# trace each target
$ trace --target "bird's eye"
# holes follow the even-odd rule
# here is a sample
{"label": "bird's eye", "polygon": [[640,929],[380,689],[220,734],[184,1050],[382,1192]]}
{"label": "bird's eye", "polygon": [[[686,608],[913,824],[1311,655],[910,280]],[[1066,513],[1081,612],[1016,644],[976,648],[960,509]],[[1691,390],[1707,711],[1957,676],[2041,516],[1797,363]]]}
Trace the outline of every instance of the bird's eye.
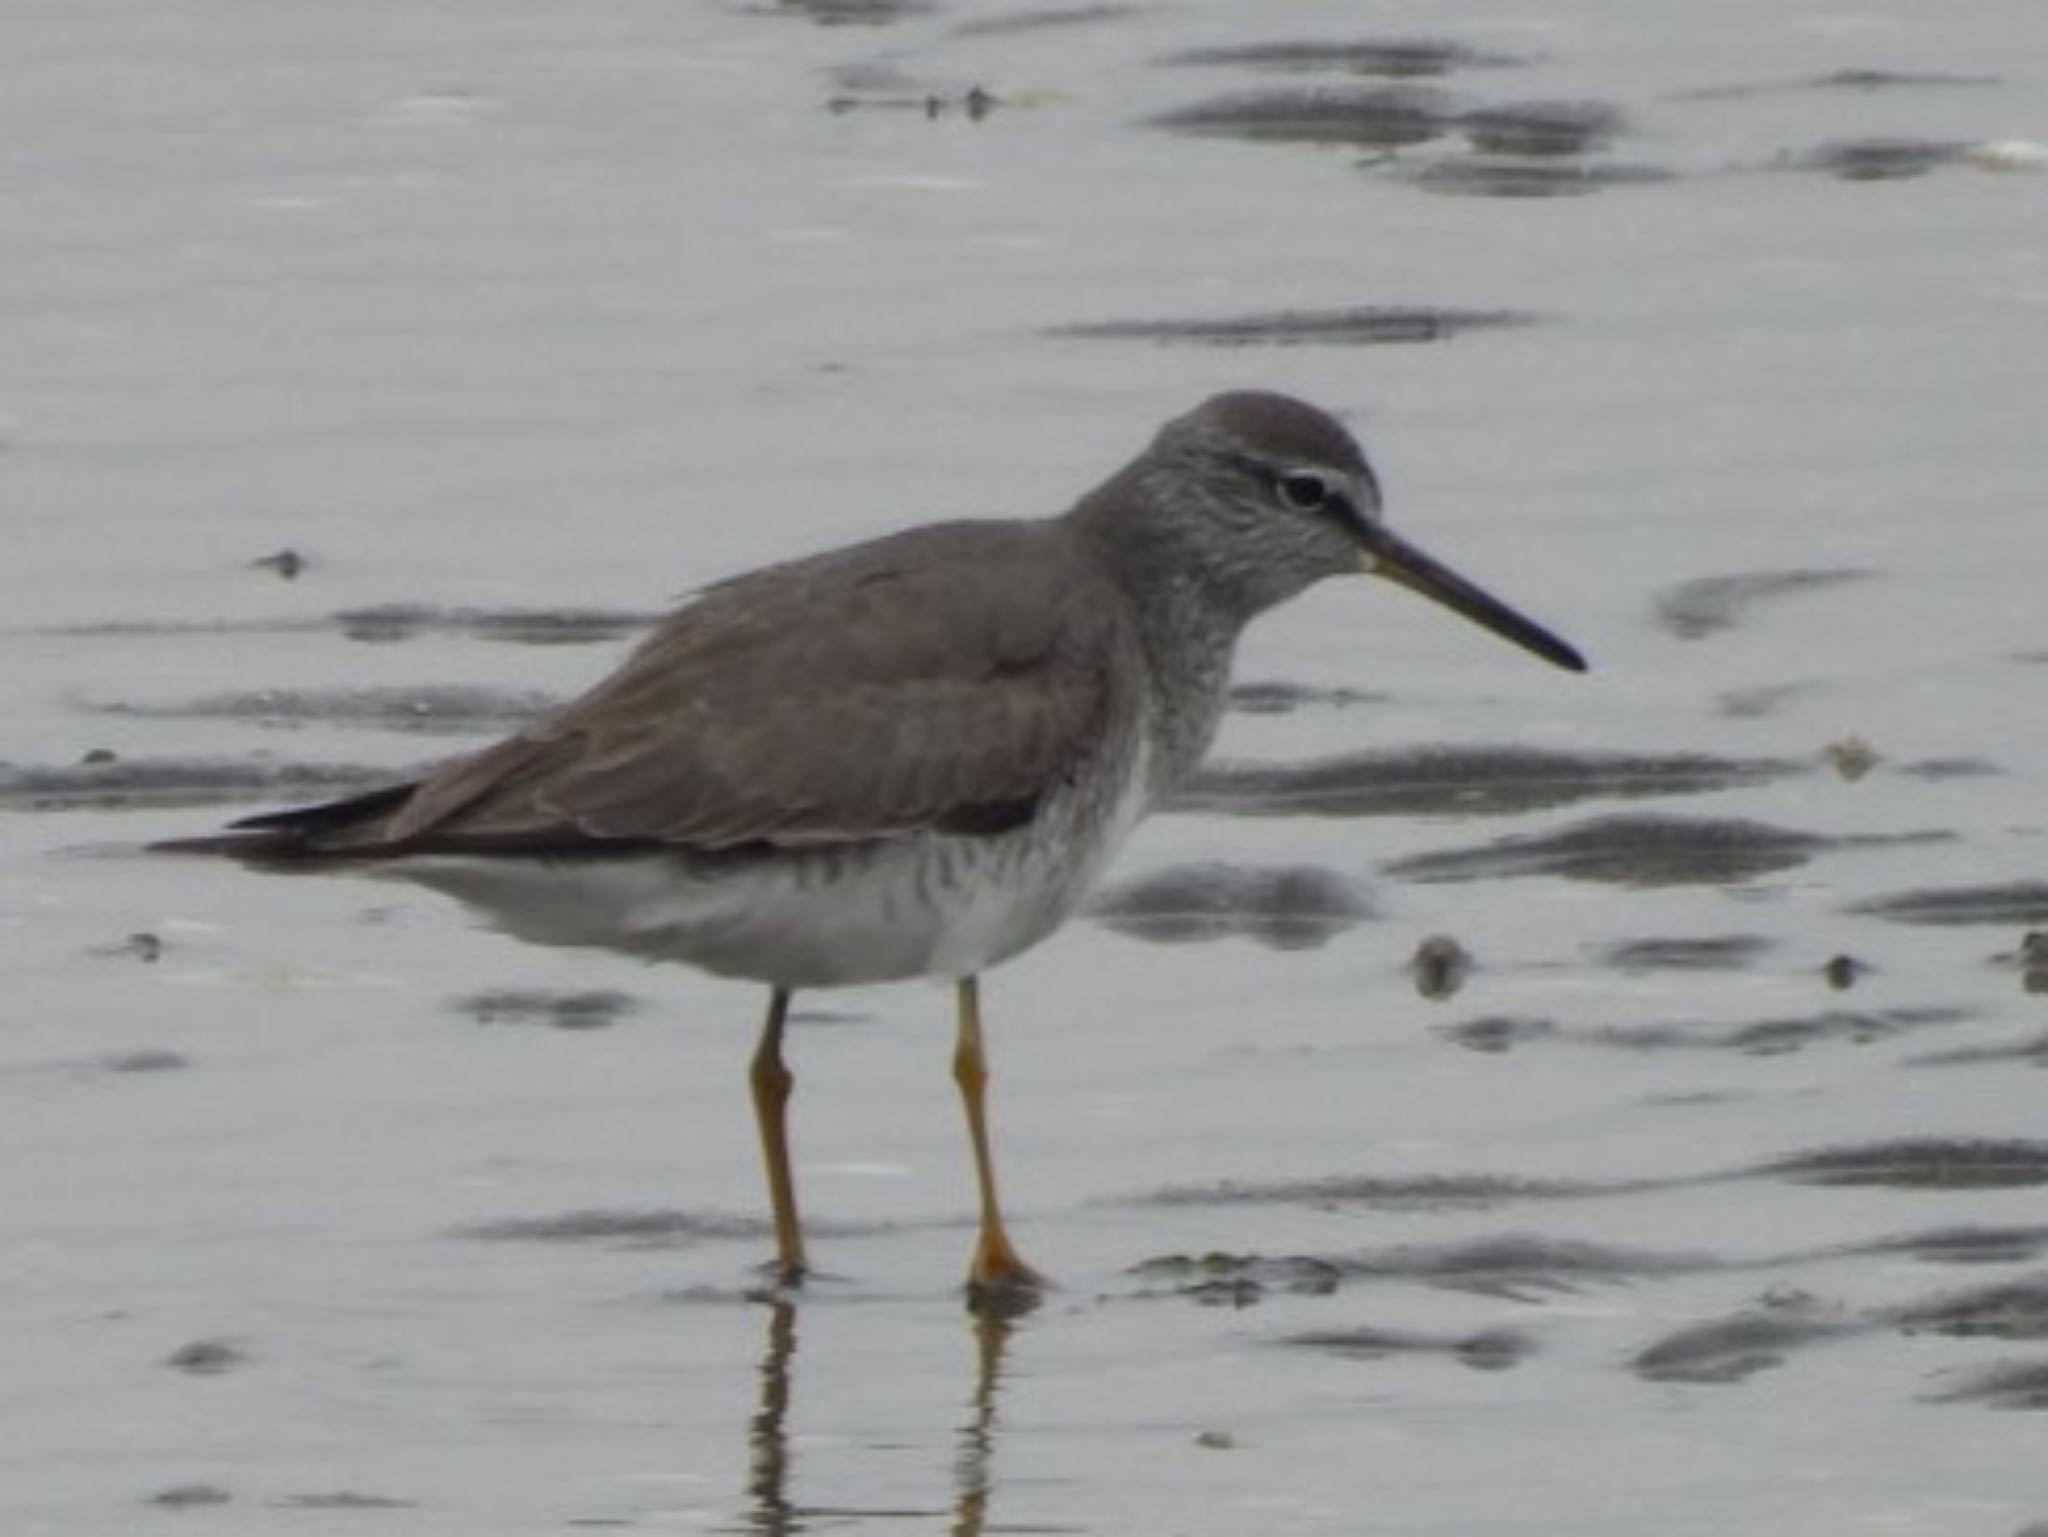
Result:
{"label": "bird's eye", "polygon": [[1322,509],[1332,500],[1335,489],[1328,477],[1318,470],[1298,469],[1282,473],[1275,483],[1277,497],[1283,505],[1295,511],[1312,512]]}

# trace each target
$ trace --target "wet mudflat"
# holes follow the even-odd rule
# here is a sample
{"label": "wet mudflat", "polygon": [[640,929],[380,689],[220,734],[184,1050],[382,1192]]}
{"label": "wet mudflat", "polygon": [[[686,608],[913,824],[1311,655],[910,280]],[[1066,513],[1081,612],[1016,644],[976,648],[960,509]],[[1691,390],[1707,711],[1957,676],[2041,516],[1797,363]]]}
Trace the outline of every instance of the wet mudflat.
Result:
{"label": "wet mudflat", "polygon": [[[1354,7],[849,5],[480,7],[405,14],[191,1],[164,11],[31,10],[3,61],[12,298],[0,326],[0,471],[9,482],[0,625],[0,1334],[6,1531],[1729,1532],[2021,1533],[2048,1521],[2048,732],[2039,360],[2048,350],[2037,8],[1550,7],[1514,21],[1459,7],[1388,17]],[[1093,916],[987,980],[1000,1146],[1018,1239],[1063,1284],[1025,1318],[979,1323],[959,1303],[972,1192],[948,1079],[949,1001],[929,986],[805,995],[794,1028],[797,1151],[821,1280],[791,1307],[756,1293],[768,1236],[741,1076],[762,996],[683,971],[515,945],[428,893],[367,879],[271,879],[132,851],[267,803],[366,785],[507,728],[589,682],[676,594],[748,566],[935,515],[1055,510],[1203,394],[1269,385],[1354,413],[1402,527],[1587,648],[1590,677],[1557,675],[1387,588],[1333,585],[1254,630],[1216,762],[1133,841]]]}

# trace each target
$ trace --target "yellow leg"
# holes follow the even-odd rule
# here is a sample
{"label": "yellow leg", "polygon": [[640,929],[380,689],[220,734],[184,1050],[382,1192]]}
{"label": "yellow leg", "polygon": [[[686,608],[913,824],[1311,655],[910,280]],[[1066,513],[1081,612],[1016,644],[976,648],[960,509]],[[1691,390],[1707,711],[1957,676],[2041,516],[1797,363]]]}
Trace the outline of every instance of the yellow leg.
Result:
{"label": "yellow leg", "polygon": [[982,1038],[976,978],[968,977],[957,984],[958,1027],[952,1071],[962,1096],[976,1169],[980,1211],[979,1234],[968,1279],[971,1300],[997,1302],[1032,1295],[1045,1284],[1042,1278],[1019,1257],[1005,1230],[999,1206],[986,1118],[986,1088],[989,1076]]}
{"label": "yellow leg", "polygon": [[768,1181],[776,1245],[776,1268],[781,1284],[796,1285],[807,1271],[788,1150],[785,1113],[795,1079],[782,1060],[781,1046],[791,995],[788,989],[777,988],[772,991],[768,1013],[750,1066],[749,1079]]}

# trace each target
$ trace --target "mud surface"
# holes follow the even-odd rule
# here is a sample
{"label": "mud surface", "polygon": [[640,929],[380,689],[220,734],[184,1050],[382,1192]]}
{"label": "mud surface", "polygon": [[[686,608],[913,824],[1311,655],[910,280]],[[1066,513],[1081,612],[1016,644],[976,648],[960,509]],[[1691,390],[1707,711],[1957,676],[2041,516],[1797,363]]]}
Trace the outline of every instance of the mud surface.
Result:
{"label": "mud surface", "polygon": [[[0,598],[0,1307],[1,1529],[13,1533],[553,1532],[1618,1533],[2037,1537],[2048,1525],[2048,737],[2040,358],[2048,356],[2038,3],[1461,8],[1378,16],[1352,5],[812,3],[350,6],[178,0],[166,7],[19,6],[0,65],[9,298],[0,311]],[[800,996],[791,1024],[796,1158],[818,1274],[796,1299],[773,1291],[745,1072],[764,992],[611,956],[520,948],[425,891],[360,876],[287,881],[136,850],[280,803],[376,785],[508,730],[590,683],[678,597],[735,572],[930,517],[1054,511],[1205,393],[1279,387],[1339,409],[1369,443],[1396,527],[1583,645],[1595,670],[1567,678],[1383,585],[1335,583],[1256,628],[1214,762],[1133,840],[1089,917],[984,981],[998,1144],[1016,1238],[1061,1285],[1025,1317],[973,1319],[960,1300],[973,1197],[948,1069],[951,1000],[926,986]]]}

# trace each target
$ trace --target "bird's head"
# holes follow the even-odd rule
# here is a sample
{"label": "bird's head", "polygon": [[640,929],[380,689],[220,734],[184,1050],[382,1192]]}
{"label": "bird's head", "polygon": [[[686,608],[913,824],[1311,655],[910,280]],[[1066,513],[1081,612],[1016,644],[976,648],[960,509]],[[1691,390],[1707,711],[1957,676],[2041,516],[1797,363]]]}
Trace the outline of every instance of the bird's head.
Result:
{"label": "bird's head", "polygon": [[1582,672],[1587,664],[1576,649],[1396,534],[1383,521],[1380,487],[1356,439],[1327,413],[1287,396],[1259,391],[1220,394],[1164,426],[1145,453],[1082,504],[1083,517],[1115,525],[1118,540],[1171,582],[1189,584],[1230,620],[1240,624],[1327,577],[1364,571],[1416,591],[1558,666]]}

